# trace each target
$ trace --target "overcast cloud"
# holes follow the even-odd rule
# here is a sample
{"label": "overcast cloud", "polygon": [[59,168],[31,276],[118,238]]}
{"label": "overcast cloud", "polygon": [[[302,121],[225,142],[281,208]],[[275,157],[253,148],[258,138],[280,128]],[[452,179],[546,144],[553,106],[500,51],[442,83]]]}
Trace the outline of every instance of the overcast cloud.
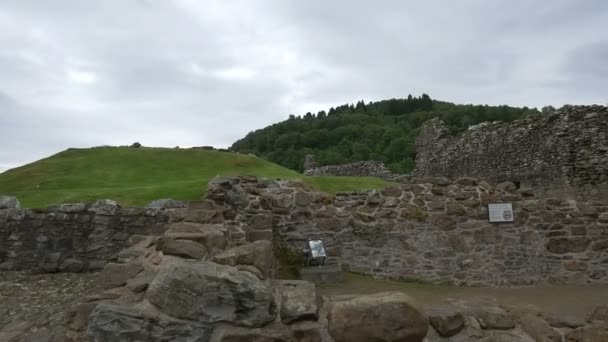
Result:
{"label": "overcast cloud", "polygon": [[0,0],[0,171],[42,158],[70,147],[129,144],[137,140],[147,146],[227,146],[250,131],[284,119],[291,113],[300,114],[362,99],[370,101],[426,92],[433,98],[460,103],[503,104],[535,107],[608,102],[608,0],[546,0],[381,1],[315,0],[307,1],[89,0]]}

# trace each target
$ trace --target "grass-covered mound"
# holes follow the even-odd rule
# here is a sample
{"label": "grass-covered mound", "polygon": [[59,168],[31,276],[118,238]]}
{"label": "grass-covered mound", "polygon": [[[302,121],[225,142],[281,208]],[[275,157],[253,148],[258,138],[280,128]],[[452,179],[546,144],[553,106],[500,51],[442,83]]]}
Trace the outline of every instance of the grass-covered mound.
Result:
{"label": "grass-covered mound", "polygon": [[123,205],[142,206],[157,198],[170,198],[182,200],[192,200],[200,198],[208,181],[216,176],[239,175],[252,175],[269,178],[300,178],[318,189],[330,192],[378,188],[388,185],[384,180],[368,177],[305,177],[296,172],[251,155],[200,149],[137,148],[117,147],[99,147],[88,149],[69,149],[50,157],[0,174],[0,194],[16,196],[24,207],[37,208],[59,203],[76,202],[91,202],[98,199],[107,198],[116,200]]}

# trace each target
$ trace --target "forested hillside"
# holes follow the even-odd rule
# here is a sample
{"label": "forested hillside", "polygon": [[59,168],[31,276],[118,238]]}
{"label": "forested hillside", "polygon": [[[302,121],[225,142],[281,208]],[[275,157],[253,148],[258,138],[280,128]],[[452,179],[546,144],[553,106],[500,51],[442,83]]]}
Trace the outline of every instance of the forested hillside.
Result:
{"label": "forested hillside", "polygon": [[316,113],[307,113],[303,115],[290,115],[287,120],[250,133],[244,138],[234,143],[231,149],[242,152],[253,153],[263,158],[294,170],[302,171],[303,158],[307,154],[315,154],[319,163],[323,165],[338,164],[362,160],[375,160],[384,162],[394,173],[406,173],[414,168],[415,150],[414,141],[423,122],[434,117],[440,117],[453,132],[465,130],[470,126],[487,121],[509,121],[540,113],[536,109],[501,106],[473,105],[461,105],[433,100],[427,94],[417,97],[410,96],[404,99],[393,99],[367,103],[360,101],[355,104],[347,104]]}

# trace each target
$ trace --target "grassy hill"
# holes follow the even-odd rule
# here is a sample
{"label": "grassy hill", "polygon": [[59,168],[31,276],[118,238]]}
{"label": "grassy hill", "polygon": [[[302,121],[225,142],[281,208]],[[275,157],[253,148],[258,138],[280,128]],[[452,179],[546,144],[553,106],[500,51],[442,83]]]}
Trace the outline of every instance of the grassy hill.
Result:
{"label": "grassy hill", "polygon": [[60,203],[90,201],[107,198],[116,200],[123,205],[131,205],[142,206],[155,199],[168,198],[183,200],[191,200],[200,198],[209,180],[216,176],[235,175],[252,175],[270,178],[300,178],[318,189],[330,192],[376,188],[390,184],[377,178],[357,177],[305,177],[294,171],[250,155],[199,149],[137,148],[117,147],[99,147],[88,149],[69,149],[50,157],[0,174],[0,194],[17,196],[24,207],[37,208]]}

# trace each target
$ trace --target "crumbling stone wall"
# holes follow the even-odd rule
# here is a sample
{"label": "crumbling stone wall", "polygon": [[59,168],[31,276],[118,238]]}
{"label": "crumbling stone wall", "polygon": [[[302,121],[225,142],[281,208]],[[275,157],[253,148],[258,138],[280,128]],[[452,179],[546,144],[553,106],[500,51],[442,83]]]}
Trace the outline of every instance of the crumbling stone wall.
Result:
{"label": "crumbling stone wall", "polygon": [[166,230],[166,223],[182,221],[201,222],[223,222],[222,209],[214,208],[211,202],[192,202],[188,207],[182,202],[166,200],[156,201],[146,208],[123,208],[112,200],[101,200],[91,204],[80,203],[59,205],[43,209],[19,209],[17,205],[12,208],[0,208],[0,270],[26,270],[44,272],[54,272],[58,271],[75,272],[97,270],[103,267],[106,263],[117,259],[119,252],[129,244],[129,238],[134,235],[160,235]]}
{"label": "crumbling stone wall", "polygon": [[495,122],[478,125],[459,135],[453,137],[443,123],[437,119],[430,120],[424,124],[416,141],[417,154],[414,176],[419,177],[431,176],[435,177],[442,176],[452,178],[469,176],[496,182],[511,181],[517,184],[541,188],[549,194],[572,197],[608,199],[608,108],[603,106],[565,106],[558,110],[534,117],[509,123]]}
{"label": "crumbling stone wall", "polygon": [[[558,197],[544,197],[532,188],[518,188],[510,182],[494,185],[471,178],[461,178],[453,182],[445,178],[421,178],[418,184],[404,184],[380,190],[340,193],[332,195],[312,190],[302,183],[292,181],[274,182],[247,177],[218,179],[210,184],[209,199],[235,208],[233,220],[243,223],[248,238],[253,240],[274,235],[276,243],[284,243],[298,253],[309,238],[320,238],[325,241],[331,262],[340,263],[345,270],[383,277],[403,278],[438,283],[451,283],[473,285],[519,285],[541,283],[608,283],[608,203],[599,201],[580,201]],[[515,221],[510,223],[489,223],[487,204],[508,202],[513,204]]]}
{"label": "crumbling stone wall", "polygon": [[410,179],[409,175],[401,175],[392,173],[382,162],[374,161],[360,161],[352,163],[337,165],[318,166],[312,155],[307,155],[304,165],[304,175],[309,176],[342,176],[365,177],[375,177],[394,182],[406,182]]}

